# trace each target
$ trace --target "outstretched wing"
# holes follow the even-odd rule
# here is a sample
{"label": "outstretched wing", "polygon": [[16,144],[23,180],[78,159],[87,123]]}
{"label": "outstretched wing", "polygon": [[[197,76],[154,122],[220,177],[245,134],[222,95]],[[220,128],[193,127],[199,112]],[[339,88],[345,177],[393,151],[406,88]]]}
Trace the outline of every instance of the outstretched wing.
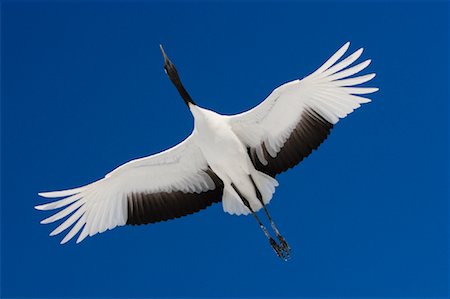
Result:
{"label": "outstretched wing", "polygon": [[179,217],[196,212],[209,206],[213,203],[221,201],[223,188],[222,182],[209,167],[201,152],[195,143],[195,135],[191,135],[185,141],[170,149],[155,155],[131,161],[119,167],[100,180],[88,185],[78,188],[69,190],[39,193],[40,196],[50,198],[63,198],[57,201],[37,206],[37,210],[51,210],[61,208],[63,209],[40,223],[47,224],[68,217],[50,235],[56,235],[73,225],[61,243],[65,243],[81,231],[76,243],[83,241],[85,237],[101,233],[108,229],[127,224],[136,225],[158,222]]}
{"label": "outstretched wing", "polygon": [[364,49],[358,50],[338,63],[336,62],[346,53],[350,43],[346,43],[316,71],[303,79],[291,81],[277,88],[261,103],[252,109],[240,114],[230,116],[229,120],[233,130],[247,146],[252,160],[257,169],[270,175],[274,176],[298,164],[323,142],[327,137],[334,124],[363,104],[371,101],[358,95],[372,93],[378,90],[377,88],[355,87],[374,78],[375,74],[369,74],[350,78],[370,65],[370,59],[349,68],[361,55]]}

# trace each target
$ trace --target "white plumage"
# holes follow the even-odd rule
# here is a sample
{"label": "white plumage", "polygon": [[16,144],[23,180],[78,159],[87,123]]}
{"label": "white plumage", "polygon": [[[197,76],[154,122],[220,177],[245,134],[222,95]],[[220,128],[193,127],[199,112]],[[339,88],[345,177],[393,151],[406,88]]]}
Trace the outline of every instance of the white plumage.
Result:
{"label": "white plumage", "polygon": [[[82,187],[68,190],[39,193],[41,197],[62,199],[35,207],[39,210],[50,210],[62,208],[59,212],[45,219],[41,223],[51,223],[67,217],[50,235],[56,235],[73,226],[60,243],[67,242],[80,232],[77,241],[115,227],[127,224],[139,224],[150,223],[178,217],[195,212],[221,200],[225,212],[238,215],[256,212],[270,202],[278,182],[274,179],[277,174],[294,166],[304,158],[326,138],[333,125],[363,104],[371,101],[362,96],[379,90],[374,88],[356,86],[374,79],[375,74],[357,75],[370,64],[370,59],[351,66],[362,54],[362,48],[340,61],[349,47],[347,42],[316,71],[301,80],[295,80],[279,86],[262,102],[251,110],[235,115],[224,115],[196,106],[182,85],[175,67],[163,52],[165,60],[165,70],[187,104],[195,119],[195,126],[192,134],[177,146],[155,155],[131,161],[119,167],[100,180]],[[279,237],[282,250],[288,251]],[[278,237],[279,232],[269,218]]]}

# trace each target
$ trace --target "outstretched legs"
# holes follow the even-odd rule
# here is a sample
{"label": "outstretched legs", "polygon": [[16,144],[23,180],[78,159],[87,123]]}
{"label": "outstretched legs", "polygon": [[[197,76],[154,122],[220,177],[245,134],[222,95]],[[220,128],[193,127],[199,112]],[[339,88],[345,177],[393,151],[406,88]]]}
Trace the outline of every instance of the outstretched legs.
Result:
{"label": "outstretched legs", "polygon": [[250,179],[252,182],[253,186],[254,186],[257,197],[261,204],[270,222],[271,226],[277,237],[284,251],[289,255],[290,251],[290,247],[284,238],[280,233],[270,215],[266,206],[264,202],[262,196],[255,183],[251,175],[249,175]]}
{"label": "outstretched legs", "polygon": [[248,201],[240,192],[232,182],[231,185],[236,192],[239,196],[244,204],[250,211],[258,223],[260,227],[268,239],[271,246],[274,250],[278,257],[279,257],[286,261],[289,257],[289,252],[279,245],[271,236],[268,232],[266,228],[251,207]]}

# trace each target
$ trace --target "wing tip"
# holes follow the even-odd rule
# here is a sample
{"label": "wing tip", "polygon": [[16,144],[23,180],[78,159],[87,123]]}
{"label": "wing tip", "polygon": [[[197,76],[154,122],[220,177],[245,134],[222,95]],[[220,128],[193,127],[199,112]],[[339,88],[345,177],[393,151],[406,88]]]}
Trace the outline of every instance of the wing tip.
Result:
{"label": "wing tip", "polygon": [[76,241],[76,244],[78,244],[82,242],[88,235],[87,234],[83,234],[83,230],[78,237]]}
{"label": "wing tip", "polygon": [[48,221],[48,218],[42,220],[41,219],[40,224],[48,224],[52,222],[53,221]]}
{"label": "wing tip", "polygon": [[64,245],[65,244],[72,239],[72,237],[68,238],[67,237],[67,236],[63,238],[64,239],[60,241],[60,245]]}
{"label": "wing tip", "polygon": [[[70,231],[60,242],[61,245],[63,245],[70,241],[73,237],[74,236],[70,234]],[[49,236],[53,236],[57,235],[63,231],[57,231],[58,228],[56,229],[49,234]]]}
{"label": "wing tip", "polygon": [[37,205],[33,207],[37,210],[38,210],[42,211],[46,209],[45,208],[46,204],[41,204],[43,205]]}
{"label": "wing tip", "polygon": [[348,50],[350,46],[351,42],[349,41],[348,41],[335,53],[341,53],[340,57],[342,57]]}
{"label": "wing tip", "polygon": [[84,186],[71,189],[61,190],[57,191],[39,192],[38,195],[45,198],[52,198],[65,197],[83,192],[86,188],[88,185]]}
{"label": "wing tip", "polygon": [[38,195],[42,197],[48,198],[49,196],[52,192],[38,192]]}
{"label": "wing tip", "polygon": [[374,93],[380,90],[379,89],[378,87],[370,87],[372,88],[367,88],[367,94]]}
{"label": "wing tip", "polygon": [[358,54],[357,55],[359,58],[360,54],[361,56],[364,51],[364,47],[359,48],[357,51],[354,52]]}

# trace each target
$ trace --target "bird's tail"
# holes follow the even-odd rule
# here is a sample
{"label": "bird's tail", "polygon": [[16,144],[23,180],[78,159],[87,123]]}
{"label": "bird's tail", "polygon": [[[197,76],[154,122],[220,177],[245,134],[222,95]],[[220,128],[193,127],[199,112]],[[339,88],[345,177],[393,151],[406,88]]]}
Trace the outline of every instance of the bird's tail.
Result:
{"label": "bird's tail", "polygon": [[222,200],[223,210],[228,213],[232,215],[248,215],[251,211],[243,204],[242,200],[236,191],[230,184],[226,184],[224,187]]}
{"label": "bird's tail", "polygon": [[268,204],[272,198],[274,191],[275,193],[275,188],[279,185],[277,180],[266,174],[262,172],[258,171],[255,172],[257,173],[252,174],[252,177],[254,181],[257,188],[261,194],[264,204]]}
{"label": "bird's tail", "polygon": [[[236,215],[247,215],[251,212],[244,204],[241,198],[234,188],[230,185],[225,184],[223,194],[222,202],[224,211]],[[259,171],[255,171],[251,176],[263,200],[264,204],[268,204],[272,198],[275,189],[278,185],[277,180]],[[239,185],[237,188],[243,188],[239,190],[246,198],[251,205],[255,213],[263,207],[257,197],[253,185],[251,185],[249,177],[248,188]]]}

